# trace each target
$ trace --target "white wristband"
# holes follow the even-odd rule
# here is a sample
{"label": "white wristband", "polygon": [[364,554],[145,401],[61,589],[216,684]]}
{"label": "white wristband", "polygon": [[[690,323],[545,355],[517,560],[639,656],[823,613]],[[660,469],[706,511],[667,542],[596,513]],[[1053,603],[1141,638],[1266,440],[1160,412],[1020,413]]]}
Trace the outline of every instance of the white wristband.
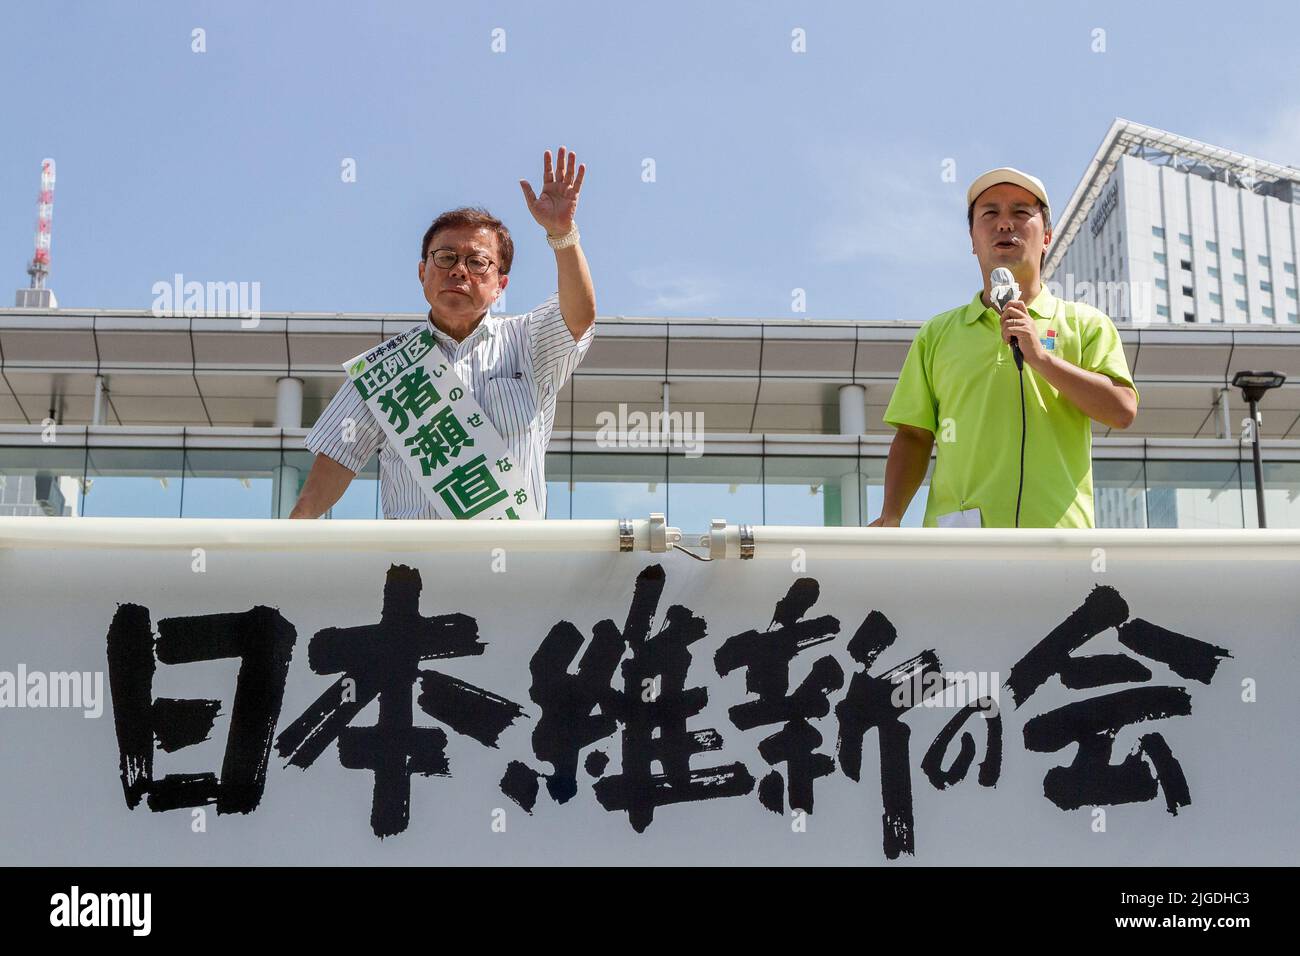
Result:
{"label": "white wristband", "polygon": [[547,241],[551,248],[555,250],[564,249],[576,244],[579,240],[579,233],[575,224],[566,235],[559,237],[553,237],[547,234]]}

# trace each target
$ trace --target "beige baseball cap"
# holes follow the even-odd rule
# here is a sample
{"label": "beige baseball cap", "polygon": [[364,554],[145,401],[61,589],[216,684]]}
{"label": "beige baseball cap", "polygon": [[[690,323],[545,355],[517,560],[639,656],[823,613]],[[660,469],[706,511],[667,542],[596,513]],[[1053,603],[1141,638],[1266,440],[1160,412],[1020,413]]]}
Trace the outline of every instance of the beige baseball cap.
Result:
{"label": "beige baseball cap", "polygon": [[1034,195],[1050,210],[1051,206],[1044,184],[1036,177],[1011,167],[1000,167],[984,173],[974,180],[967,192],[967,202],[968,208],[982,192],[997,184],[1008,183],[1022,187]]}

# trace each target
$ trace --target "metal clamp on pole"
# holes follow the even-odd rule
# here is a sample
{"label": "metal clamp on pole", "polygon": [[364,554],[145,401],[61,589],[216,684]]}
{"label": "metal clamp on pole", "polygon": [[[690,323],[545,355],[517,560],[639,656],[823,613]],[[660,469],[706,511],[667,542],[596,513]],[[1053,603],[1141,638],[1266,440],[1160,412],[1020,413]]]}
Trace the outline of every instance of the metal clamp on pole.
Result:
{"label": "metal clamp on pole", "polygon": [[671,545],[680,539],[680,532],[672,529],[677,534],[672,542],[669,541],[669,531],[664,513],[651,513],[649,517],[649,550],[654,553],[662,553],[668,551]]}
{"label": "metal clamp on pole", "polygon": [[[661,513],[652,513],[639,532],[643,535],[640,547],[656,553],[663,553],[679,546],[683,536],[679,528],[667,527],[665,515]],[[619,549],[621,553],[632,552],[638,549],[637,534],[643,522],[621,517],[618,521]]]}
{"label": "metal clamp on pole", "polygon": [[710,560],[726,559],[727,555],[727,523],[725,518],[713,518],[710,522],[710,532],[702,538],[701,544],[707,547]]}
{"label": "metal clamp on pole", "polygon": [[715,518],[710,521],[710,530],[708,534],[701,536],[701,546],[707,547],[710,560],[725,559],[737,559],[746,560],[753,559],[755,555],[755,543],[753,526],[746,524],[736,525],[727,523],[725,519]]}
{"label": "metal clamp on pole", "polygon": [[739,526],[740,548],[740,558],[744,560],[754,559],[754,535],[752,526],[747,524],[743,524]]}

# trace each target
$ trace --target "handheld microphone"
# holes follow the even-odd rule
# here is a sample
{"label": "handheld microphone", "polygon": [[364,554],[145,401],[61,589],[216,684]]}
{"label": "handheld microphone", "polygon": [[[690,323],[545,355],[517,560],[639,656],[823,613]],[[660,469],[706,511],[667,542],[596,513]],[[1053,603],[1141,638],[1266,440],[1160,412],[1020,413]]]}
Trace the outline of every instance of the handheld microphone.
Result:
{"label": "handheld microphone", "polygon": [[[1019,476],[1015,516],[1015,527],[1019,527],[1020,511],[1023,492],[1024,464],[1027,427],[1026,405],[1024,392],[1023,355],[1016,338],[1012,337],[1010,343],[1019,376],[1022,422]],[[1012,272],[1004,267],[997,267],[990,273],[990,297],[1000,313],[1004,310],[1009,302],[1019,297],[1020,290]]]}
{"label": "handheld microphone", "polygon": [[[990,295],[999,313],[1003,311],[1009,302],[1019,297],[1020,291],[1013,274],[1007,267],[997,267],[990,273]],[[1010,343],[1017,369],[1023,369],[1023,355],[1016,338],[1012,336]]]}

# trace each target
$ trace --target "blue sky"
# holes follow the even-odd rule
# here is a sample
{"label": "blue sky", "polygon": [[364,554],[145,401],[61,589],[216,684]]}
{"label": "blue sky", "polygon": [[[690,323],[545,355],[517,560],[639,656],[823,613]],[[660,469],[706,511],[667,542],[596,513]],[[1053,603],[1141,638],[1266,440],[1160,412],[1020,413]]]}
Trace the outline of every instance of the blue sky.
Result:
{"label": "blue sky", "polygon": [[[555,286],[551,256],[522,202],[517,179],[539,180],[542,150],[564,142],[589,166],[578,216],[603,315],[791,317],[791,289],[805,288],[810,319],[922,319],[967,299],[978,280],[965,233],[963,189],[984,168],[1011,163],[1039,174],[1060,210],[1116,115],[1300,166],[1295,54],[1300,17],[1295,4],[1253,4],[1247,13],[1163,3],[1031,3],[878,5],[858,3],[526,3],[83,2],[6,5],[0,37],[0,261],[11,290],[26,285],[40,159],[58,161],[51,286],[64,306],[149,308],[153,283],[179,272],[198,281],[259,281],[263,311],[423,311],[415,273],[419,238],[433,215],[452,204],[480,203],[499,213],[517,236],[508,311],[529,309]],[[205,29],[207,53],[191,52],[191,30]],[[807,53],[791,52],[793,29],[806,30]],[[341,182],[341,163],[357,162],[357,182]],[[1094,28],[1106,30],[1106,52],[1092,53]],[[955,160],[957,183],[941,180],[943,160]],[[505,30],[505,53],[491,51],[494,28]],[[654,159],[656,182],[641,181],[646,158]]]}

